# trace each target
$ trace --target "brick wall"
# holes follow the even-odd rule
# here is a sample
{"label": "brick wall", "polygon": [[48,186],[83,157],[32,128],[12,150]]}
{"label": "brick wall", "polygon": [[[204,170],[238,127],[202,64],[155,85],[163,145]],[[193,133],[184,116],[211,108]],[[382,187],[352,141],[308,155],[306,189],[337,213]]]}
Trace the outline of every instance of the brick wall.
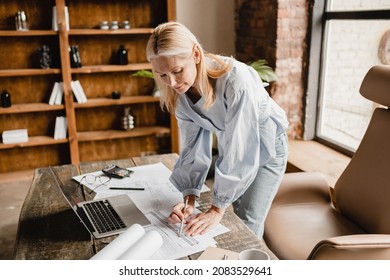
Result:
{"label": "brick wall", "polygon": [[271,67],[275,69],[278,79],[276,82],[272,83],[268,90],[276,102],[286,111],[290,124],[288,132],[290,138],[295,139],[301,139],[303,135],[304,96],[306,80],[307,64],[307,51],[308,17],[310,10],[310,0],[236,0],[236,55],[237,59],[245,62],[261,58],[265,58]]}

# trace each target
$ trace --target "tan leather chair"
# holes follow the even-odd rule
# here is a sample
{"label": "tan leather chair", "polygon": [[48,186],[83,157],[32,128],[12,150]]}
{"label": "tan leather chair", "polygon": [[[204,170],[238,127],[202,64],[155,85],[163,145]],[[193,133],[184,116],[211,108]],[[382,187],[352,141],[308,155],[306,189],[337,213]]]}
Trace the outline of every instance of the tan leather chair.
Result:
{"label": "tan leather chair", "polygon": [[[274,200],[265,224],[264,240],[272,251],[281,259],[303,260],[308,259],[326,259],[330,260],[345,259],[351,260],[356,259],[390,259],[390,109],[381,107],[375,109],[366,132],[357,150],[346,168],[337,181],[331,195],[327,182],[322,174],[316,173],[303,172],[295,173],[287,173]],[[366,75],[361,85],[360,92],[366,98],[376,103],[390,107],[390,66],[377,65],[371,68]]]}

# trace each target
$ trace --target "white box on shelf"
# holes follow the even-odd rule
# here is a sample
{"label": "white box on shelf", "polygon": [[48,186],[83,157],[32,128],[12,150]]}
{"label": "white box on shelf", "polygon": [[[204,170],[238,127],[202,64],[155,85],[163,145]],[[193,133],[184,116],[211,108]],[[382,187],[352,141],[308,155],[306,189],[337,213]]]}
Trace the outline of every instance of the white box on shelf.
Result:
{"label": "white box on shelf", "polygon": [[4,144],[23,143],[28,142],[28,134],[27,129],[18,129],[14,130],[11,130],[3,131],[2,135],[2,139]]}

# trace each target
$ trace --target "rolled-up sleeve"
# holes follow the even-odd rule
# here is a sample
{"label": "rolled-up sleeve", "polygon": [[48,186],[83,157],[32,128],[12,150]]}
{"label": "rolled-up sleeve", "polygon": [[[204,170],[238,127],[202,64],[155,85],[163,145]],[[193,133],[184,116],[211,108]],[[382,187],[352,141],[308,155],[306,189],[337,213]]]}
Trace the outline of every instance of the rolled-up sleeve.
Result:
{"label": "rolled-up sleeve", "polygon": [[227,96],[227,112],[225,120],[225,129],[224,133],[220,133],[218,140],[220,154],[215,167],[214,196],[213,205],[221,208],[225,208],[231,203],[238,199],[252,182],[257,174],[260,163],[260,151],[259,112],[259,103],[252,93],[248,93],[249,88],[245,88],[238,89],[231,88],[226,90],[234,91],[234,93]]}
{"label": "rolled-up sleeve", "polygon": [[200,196],[200,191],[205,181],[211,162],[212,132],[201,127],[188,118],[183,114],[176,112],[180,134],[180,138],[183,144],[183,148],[176,163],[171,175],[170,180],[178,190],[182,192],[183,196],[192,194],[198,197]]}

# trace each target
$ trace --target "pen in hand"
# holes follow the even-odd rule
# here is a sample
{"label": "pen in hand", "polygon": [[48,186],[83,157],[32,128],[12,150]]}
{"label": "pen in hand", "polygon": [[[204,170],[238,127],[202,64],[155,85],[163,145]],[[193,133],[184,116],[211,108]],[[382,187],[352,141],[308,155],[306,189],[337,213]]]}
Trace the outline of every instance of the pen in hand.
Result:
{"label": "pen in hand", "polygon": [[[181,222],[179,230],[179,234],[177,235],[181,236],[182,235],[182,231],[184,223],[184,216]],[[187,208],[188,204],[188,197],[187,195],[185,202],[184,208],[183,210],[183,214],[184,214]]]}

